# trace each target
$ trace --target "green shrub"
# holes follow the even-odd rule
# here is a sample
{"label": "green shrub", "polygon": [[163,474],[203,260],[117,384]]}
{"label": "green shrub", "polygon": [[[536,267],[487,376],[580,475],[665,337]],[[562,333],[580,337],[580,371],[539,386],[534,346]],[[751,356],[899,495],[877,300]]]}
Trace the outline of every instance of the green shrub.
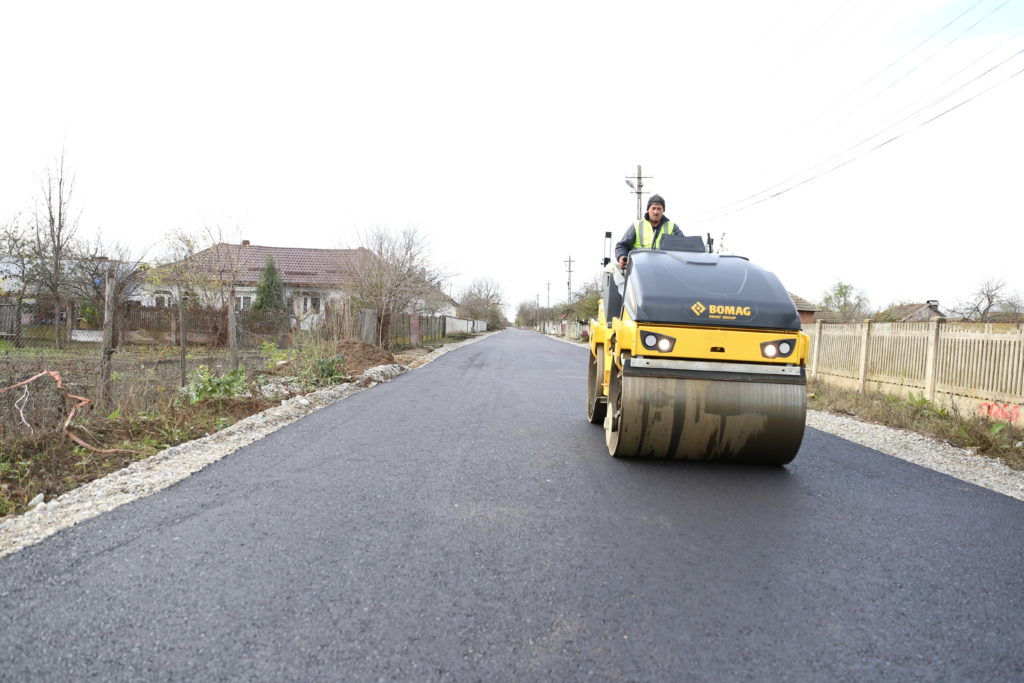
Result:
{"label": "green shrub", "polygon": [[248,383],[245,371],[241,368],[233,370],[222,375],[218,375],[206,365],[201,365],[188,374],[188,383],[180,389],[182,397],[190,403],[195,403],[210,398],[225,398],[241,394],[245,394],[248,388]]}
{"label": "green shrub", "polygon": [[315,374],[314,380],[317,385],[325,385],[336,384],[351,380],[344,368],[344,357],[340,355],[336,355],[332,357],[316,359],[313,366]]}
{"label": "green shrub", "polygon": [[280,363],[290,359],[290,354],[288,350],[279,349],[275,343],[269,342],[263,342],[260,346],[260,355],[265,358],[264,366],[267,371],[272,370]]}

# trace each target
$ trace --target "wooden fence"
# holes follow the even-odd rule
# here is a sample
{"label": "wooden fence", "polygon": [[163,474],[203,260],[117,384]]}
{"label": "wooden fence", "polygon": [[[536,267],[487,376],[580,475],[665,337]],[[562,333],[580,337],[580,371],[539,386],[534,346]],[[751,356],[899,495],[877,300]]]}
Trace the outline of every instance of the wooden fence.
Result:
{"label": "wooden fence", "polygon": [[870,389],[891,393],[913,394],[940,404],[958,406],[997,419],[1016,422],[1024,419],[1024,325],[950,323],[938,319],[925,323],[887,323],[829,324],[819,322],[807,330],[812,340],[808,375],[861,390]]}

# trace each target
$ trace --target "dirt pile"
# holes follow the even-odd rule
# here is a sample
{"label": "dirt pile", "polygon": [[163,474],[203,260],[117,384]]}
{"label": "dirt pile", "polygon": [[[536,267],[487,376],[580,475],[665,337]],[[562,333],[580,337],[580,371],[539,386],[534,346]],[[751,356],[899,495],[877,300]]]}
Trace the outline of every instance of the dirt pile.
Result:
{"label": "dirt pile", "polygon": [[344,357],[344,367],[352,377],[358,375],[371,367],[395,363],[394,357],[385,350],[360,341],[347,340],[337,342],[336,347],[338,354]]}

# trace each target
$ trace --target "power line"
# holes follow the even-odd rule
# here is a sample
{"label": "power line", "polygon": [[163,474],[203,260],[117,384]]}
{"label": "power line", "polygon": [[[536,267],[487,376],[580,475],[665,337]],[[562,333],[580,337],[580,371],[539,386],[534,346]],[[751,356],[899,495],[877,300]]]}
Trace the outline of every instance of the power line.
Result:
{"label": "power line", "polygon": [[[799,178],[822,167],[850,152],[898,125],[919,115],[1018,56],[1024,53],[1023,49],[1014,54],[949,93],[902,119],[892,126],[862,140],[822,162],[796,175],[736,202],[696,216],[685,222],[691,226],[713,221],[749,208],[779,196],[841,168],[925,125],[936,120],[1023,73],[1024,69],[1018,71],[938,114],[888,139],[865,150],[855,156],[807,178]],[[783,188],[778,191],[761,197],[775,188]]]}
{"label": "power line", "polygon": [[1003,0],[1003,2],[991,10],[949,41],[944,45],[902,75],[898,77],[848,113],[845,119],[838,121],[833,125],[837,125],[850,118],[859,111],[889,90],[898,83],[919,69],[931,60],[932,58],[941,53],[976,27],[982,22],[1010,2],[1010,0]]}
{"label": "power line", "polygon": [[872,82],[897,64],[915,52],[951,25],[959,20],[979,5],[986,0],[977,0],[973,5],[926,38],[913,48],[899,57],[881,70],[856,87],[838,100],[831,104],[810,120],[804,123],[802,127],[805,127],[824,115]]}
{"label": "power line", "polygon": [[[949,76],[932,88],[933,92],[938,90],[943,86],[951,81],[955,78],[993,53],[997,51],[1020,36],[1024,34],[1024,28],[991,49]],[[926,93],[919,96],[903,107],[879,122],[882,124],[886,124],[895,117],[911,108],[926,98],[930,94]]]}
{"label": "power line", "polygon": [[[858,0],[834,25],[829,26],[834,18],[842,11],[844,7],[852,2],[852,0],[847,0],[836,8],[830,16],[800,43],[797,48],[797,52],[801,51],[805,45],[809,45],[819,41],[840,25],[855,10],[862,4],[864,0]],[[823,31],[828,25],[828,29]],[[820,36],[817,33],[822,32]]]}

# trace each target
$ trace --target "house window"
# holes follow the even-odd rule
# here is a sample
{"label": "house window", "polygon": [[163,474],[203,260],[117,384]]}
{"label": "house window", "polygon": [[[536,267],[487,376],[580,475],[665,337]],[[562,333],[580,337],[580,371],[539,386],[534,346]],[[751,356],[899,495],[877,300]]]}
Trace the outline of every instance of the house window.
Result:
{"label": "house window", "polygon": [[168,307],[170,304],[170,292],[157,292],[154,297],[154,306],[159,308]]}
{"label": "house window", "polygon": [[250,309],[252,306],[252,296],[247,296],[239,295],[235,297],[235,311],[242,311]]}
{"label": "house window", "polygon": [[316,314],[320,312],[320,298],[318,297],[306,295],[302,299],[302,310],[303,314]]}

